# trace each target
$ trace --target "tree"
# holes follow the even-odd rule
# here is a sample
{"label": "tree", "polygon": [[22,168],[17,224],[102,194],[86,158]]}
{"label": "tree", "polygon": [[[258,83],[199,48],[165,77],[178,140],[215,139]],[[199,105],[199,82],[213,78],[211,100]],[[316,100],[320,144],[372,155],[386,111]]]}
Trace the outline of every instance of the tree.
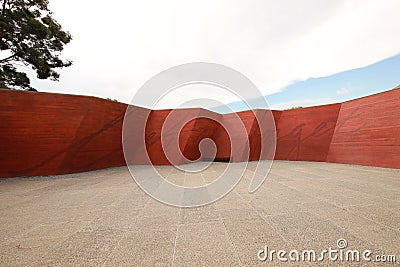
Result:
{"label": "tree", "polygon": [[283,110],[292,110],[304,108],[301,106],[296,106],[289,108]]}
{"label": "tree", "polygon": [[30,85],[30,80],[27,75],[18,68],[21,64],[29,66],[36,72],[38,79],[49,79],[57,81],[60,75],[53,69],[71,66],[72,62],[68,60],[63,61],[60,57],[61,52],[66,44],[70,42],[72,38],[70,34],[62,29],[61,25],[52,17],[52,13],[48,7],[48,0],[0,0],[0,84],[0,88],[14,88],[34,90]]}

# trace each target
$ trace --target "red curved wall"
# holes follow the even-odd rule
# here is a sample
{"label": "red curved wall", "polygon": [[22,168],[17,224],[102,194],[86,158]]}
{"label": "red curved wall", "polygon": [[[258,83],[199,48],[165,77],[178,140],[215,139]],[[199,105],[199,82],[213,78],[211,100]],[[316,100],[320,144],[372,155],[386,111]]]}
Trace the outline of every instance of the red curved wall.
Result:
{"label": "red curved wall", "polygon": [[[234,162],[244,161],[248,160],[249,155],[244,155],[244,151],[246,147],[246,143],[249,139],[251,135],[251,131],[254,123],[255,117],[254,111],[250,110],[236,113],[228,114],[223,115],[221,122],[217,127],[213,136],[214,139],[217,144],[220,144],[216,157],[221,158],[229,159]],[[230,150],[233,142],[237,148],[232,151]],[[229,137],[228,133],[231,133]],[[250,146],[250,150],[252,149]]]}
{"label": "red curved wall", "polygon": [[[278,124],[282,112],[273,110],[270,114],[267,110],[251,110],[241,112],[223,115],[220,124],[218,124],[214,132],[213,138],[217,144],[217,158],[231,158],[231,161],[238,162],[251,160],[266,159],[272,159],[269,153],[263,154],[267,156],[261,156],[261,147],[267,149],[274,145],[274,140],[269,140],[267,137],[271,135],[275,135],[275,129],[269,129],[272,123]],[[235,151],[231,151],[231,142],[235,143],[236,147]],[[262,125],[259,125],[269,119],[272,120],[271,124],[267,122]],[[249,149],[248,153],[244,153],[246,147],[247,145]],[[263,131],[263,138],[261,138],[261,131]],[[228,132],[233,134],[229,137]],[[265,143],[261,145],[262,139]],[[271,114],[273,118],[268,118]]]}
{"label": "red curved wall", "polygon": [[326,161],[330,144],[336,124],[341,104],[332,104],[334,105],[329,105],[295,109],[296,110],[285,110],[281,114],[277,128],[277,145],[275,159],[284,160],[317,161]]}
{"label": "red curved wall", "polygon": [[121,147],[121,133],[122,121],[127,105],[91,97],[6,90],[0,90],[0,173],[0,177],[7,177],[57,174],[85,171],[123,165],[125,163]]}
{"label": "red curved wall", "polygon": [[[122,125],[127,105],[93,97],[6,90],[0,90],[0,177],[47,175],[78,172],[125,165],[125,161],[122,149]],[[286,160],[324,161],[396,168],[400,168],[400,91],[399,89],[339,104],[282,111],[272,111],[277,130],[277,142],[275,158]],[[209,138],[216,143],[218,158],[230,158],[234,161],[255,160],[260,158],[261,131],[256,119],[263,121],[268,111],[258,110],[221,115],[202,109],[186,109],[173,111],[175,126],[165,129],[167,151],[179,152],[174,145],[169,143],[168,134],[174,135],[177,128],[183,128],[179,135],[179,149],[186,158],[194,160],[200,157],[199,144],[202,139]],[[126,116],[138,124],[147,121],[145,134],[134,128],[130,129],[134,139],[145,139],[148,153],[153,164],[162,165],[170,164],[161,147],[161,127],[172,110],[163,110],[151,111],[143,108],[130,106],[133,110]],[[135,150],[135,143],[127,141],[134,152],[131,164],[145,164],[144,151]],[[230,151],[231,141],[239,146],[247,141],[250,146],[250,154],[245,157],[242,150]],[[180,163],[186,163],[179,153],[172,153],[172,161]],[[233,133],[230,140],[222,125]],[[245,127],[245,132],[241,133],[237,130],[242,123]],[[263,129],[268,134],[274,133],[274,129]],[[184,124],[186,118],[196,117]]]}
{"label": "red curved wall", "polygon": [[329,153],[327,158],[327,162],[343,163],[393,168],[400,168],[400,90],[396,89],[390,91],[346,102],[342,103],[337,123],[330,147]]}
{"label": "red curved wall", "polygon": [[[213,134],[221,115],[199,108],[191,109],[163,110],[152,110],[147,121],[145,138],[146,142],[146,149],[152,164],[157,165],[183,164],[188,162],[186,159],[191,160],[196,160],[200,158],[199,143],[205,138],[212,138]],[[142,155],[147,152],[141,151]],[[178,135],[179,139],[175,139]],[[161,139],[163,135],[164,140]],[[140,162],[133,162],[137,164]]]}

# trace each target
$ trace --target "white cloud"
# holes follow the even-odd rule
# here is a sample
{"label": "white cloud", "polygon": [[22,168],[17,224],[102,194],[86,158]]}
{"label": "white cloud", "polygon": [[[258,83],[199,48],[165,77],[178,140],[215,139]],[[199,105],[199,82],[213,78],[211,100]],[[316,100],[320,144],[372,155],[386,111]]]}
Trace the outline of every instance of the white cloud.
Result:
{"label": "white cloud", "polygon": [[[276,92],[296,80],[325,76],[346,70],[365,66],[400,52],[400,25],[397,20],[400,1],[394,0],[377,1],[373,0],[340,1],[269,1],[257,0],[249,1],[213,0],[197,1],[171,0],[167,1],[128,1],[118,0],[111,2],[88,0],[84,1],[72,0],[50,0],[50,6],[59,22],[75,37],[62,54],[75,62],[72,67],[61,70],[61,78],[59,83],[33,80],[33,85],[41,91],[48,91],[90,95],[115,98],[124,102],[129,102],[134,92],[148,79],[159,72],[174,65],[197,61],[217,62],[234,68],[246,75],[267,95]],[[226,103],[232,99],[215,95],[219,100]],[[164,103],[167,107],[174,104],[174,98]]]}
{"label": "white cloud", "polygon": [[319,99],[305,99],[285,102],[273,105],[272,104],[270,108],[273,110],[282,110],[294,107],[306,107],[322,105],[329,104],[337,103],[337,101],[333,99],[329,98],[321,98]]}
{"label": "white cloud", "polygon": [[[201,107],[207,109],[224,105],[224,103],[228,103],[242,100],[232,93],[226,90],[216,86],[204,84],[192,84],[177,88],[160,99],[152,109],[182,108],[194,107]],[[214,99],[215,101],[209,100]]]}

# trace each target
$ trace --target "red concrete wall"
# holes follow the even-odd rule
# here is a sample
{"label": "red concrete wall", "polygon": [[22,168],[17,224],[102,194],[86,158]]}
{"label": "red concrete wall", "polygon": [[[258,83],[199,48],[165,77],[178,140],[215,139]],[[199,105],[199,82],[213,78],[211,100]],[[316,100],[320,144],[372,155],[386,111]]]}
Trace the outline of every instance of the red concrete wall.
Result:
{"label": "red concrete wall", "polygon": [[[124,149],[124,155],[126,163],[130,165],[138,164],[140,165],[147,164],[151,164],[151,161],[148,157],[146,151],[147,148],[146,143],[147,140],[148,145],[151,146],[153,142],[157,142],[157,138],[153,136],[154,134],[151,130],[151,125],[146,124],[150,117],[152,112],[151,110],[138,107],[130,105],[131,106],[126,105],[126,111],[125,116],[123,120],[123,128],[119,128],[120,133],[122,136],[122,141],[124,145],[120,150]],[[157,123],[157,120],[153,121]]]}
{"label": "red concrete wall", "polygon": [[219,158],[231,158],[231,161],[235,162],[246,161],[249,159],[249,154],[244,152],[247,151],[248,153],[249,143],[248,145],[249,136],[253,127],[254,122],[255,118],[255,114],[252,110],[229,114],[224,114],[219,124],[214,133],[213,138],[217,144],[219,144],[216,157]]}
{"label": "red concrete wall", "polygon": [[250,147],[249,160],[260,160],[258,159],[270,160],[274,159],[276,144],[276,125],[279,125],[279,119],[282,112],[273,110],[272,111],[264,110],[255,110],[255,116],[253,124],[251,129],[249,133],[249,141]]}
{"label": "red concrete wall", "polygon": [[305,108],[301,108],[293,110],[286,110],[281,113],[277,129],[277,145],[275,159],[282,160],[317,161],[325,161],[328,154],[330,144],[335,127],[341,104],[333,104],[331,105],[320,106]]}
{"label": "red concrete wall", "polygon": [[400,168],[400,88],[386,92],[342,103],[337,123],[327,159],[328,162],[344,163],[353,164],[394,168]]}
{"label": "red concrete wall", "polygon": [[0,177],[9,177],[58,174],[92,170],[122,165],[125,163],[121,147],[121,128],[126,105],[92,97],[5,90],[0,90]]}
{"label": "red concrete wall", "polygon": [[[237,162],[260,159],[261,149],[263,149],[263,159],[272,159],[273,156],[268,149],[272,147],[275,148],[275,138],[264,138],[269,136],[272,137],[276,135],[274,123],[278,123],[281,112],[279,111],[274,111],[270,112],[265,110],[252,110],[223,115],[220,124],[217,126],[213,136],[218,148],[216,158],[231,158],[232,162]],[[262,130],[264,134],[260,134]]]}
{"label": "red concrete wall", "polygon": [[205,138],[211,138],[214,132],[216,126],[221,115],[199,108],[191,109],[163,110],[157,110],[151,111],[146,127],[146,149],[152,164],[157,165],[161,165],[182,164],[190,162],[188,161],[200,160],[199,142]]}
{"label": "red concrete wall", "polygon": [[[261,155],[261,146],[270,152],[274,147],[274,139],[275,129],[270,125],[262,128],[259,122],[266,122],[271,113],[264,110],[257,110],[221,115],[202,109],[166,110],[151,111],[143,108],[130,106],[124,121],[124,116],[128,105],[93,97],[6,90],[0,90],[0,177],[47,175],[78,172],[125,165],[125,160],[122,145],[122,126],[129,135],[124,140],[125,146],[131,153],[127,160],[129,164],[150,164],[163,165],[185,163],[189,160],[200,160],[199,143],[205,138],[210,138],[216,143],[216,158],[231,158],[235,161],[256,160],[260,158],[269,159],[269,153]],[[273,119],[277,125],[276,159],[290,160],[323,161],[400,168],[400,89],[387,92],[339,104],[283,111],[272,111]],[[247,144],[251,150],[246,154],[244,148]],[[161,146],[161,138],[165,141],[164,147]],[[142,140],[143,145],[138,145],[138,140]],[[235,149],[231,152],[231,141]],[[261,138],[261,132],[267,138]]]}
{"label": "red concrete wall", "polygon": [[[201,109],[197,109],[198,111],[196,119],[193,120],[194,124],[191,128],[187,128],[189,131],[187,138],[180,134],[180,143],[185,145],[180,148],[186,158],[190,160],[201,160],[203,156],[203,158],[208,158],[212,156],[210,151],[203,151],[204,155],[201,155],[200,146],[200,142],[205,138],[211,139],[215,143],[217,151],[222,148],[218,148],[218,145],[213,138],[214,133],[223,115],[211,112],[207,110]],[[184,160],[182,163],[186,163],[188,161]],[[208,149],[209,146],[206,145]]]}

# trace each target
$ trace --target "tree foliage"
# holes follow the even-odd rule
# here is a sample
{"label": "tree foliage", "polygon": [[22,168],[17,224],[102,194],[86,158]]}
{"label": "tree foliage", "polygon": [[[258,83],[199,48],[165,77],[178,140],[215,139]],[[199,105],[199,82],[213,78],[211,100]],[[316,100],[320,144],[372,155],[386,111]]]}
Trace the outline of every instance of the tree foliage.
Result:
{"label": "tree foliage", "polygon": [[58,80],[59,74],[53,69],[71,66],[72,62],[60,59],[60,55],[65,45],[70,42],[72,38],[70,34],[62,29],[61,25],[52,17],[52,13],[48,7],[48,0],[0,0],[0,73],[0,88],[9,88],[32,89],[30,85],[30,80],[20,66],[29,66],[35,71],[39,79],[45,79]]}
{"label": "tree foliage", "polygon": [[296,106],[289,108],[283,110],[292,110],[304,108],[301,106]]}

